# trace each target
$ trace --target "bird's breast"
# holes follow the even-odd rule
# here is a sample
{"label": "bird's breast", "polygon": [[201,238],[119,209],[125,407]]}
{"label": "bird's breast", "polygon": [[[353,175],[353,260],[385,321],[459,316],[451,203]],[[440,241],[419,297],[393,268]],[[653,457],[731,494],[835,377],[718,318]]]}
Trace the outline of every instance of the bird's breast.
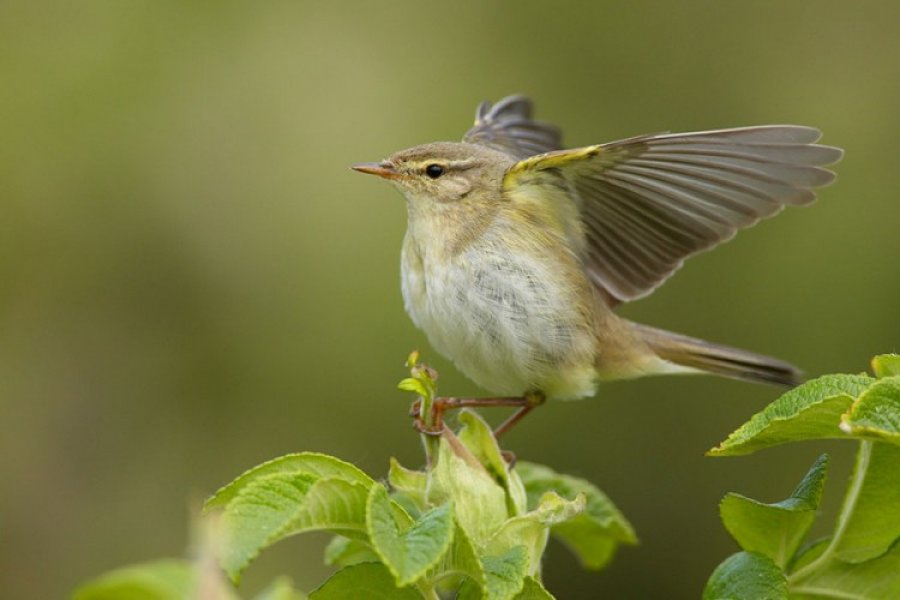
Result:
{"label": "bird's breast", "polygon": [[402,251],[402,288],[406,309],[417,326],[425,332],[434,348],[452,359],[465,374],[487,390],[504,395],[518,395],[529,389],[540,389],[550,396],[577,397],[593,394],[595,370],[593,366],[596,349],[594,293],[575,257],[563,247],[535,247],[514,228],[495,228],[459,252],[448,253],[408,233]]}

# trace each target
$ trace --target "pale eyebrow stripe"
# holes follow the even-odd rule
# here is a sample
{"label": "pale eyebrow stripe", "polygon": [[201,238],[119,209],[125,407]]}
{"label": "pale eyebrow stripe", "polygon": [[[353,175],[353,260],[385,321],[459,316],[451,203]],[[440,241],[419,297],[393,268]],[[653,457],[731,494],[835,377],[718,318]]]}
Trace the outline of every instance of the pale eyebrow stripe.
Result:
{"label": "pale eyebrow stripe", "polygon": [[474,167],[478,162],[474,159],[462,159],[464,160],[450,161],[447,165],[448,168],[454,170],[466,170]]}
{"label": "pale eyebrow stripe", "polygon": [[472,157],[467,159],[463,159],[446,161],[439,159],[432,159],[414,162],[410,166],[415,170],[424,170],[428,165],[435,164],[441,165],[449,170],[456,170],[461,171],[470,169],[478,165],[478,161]]}

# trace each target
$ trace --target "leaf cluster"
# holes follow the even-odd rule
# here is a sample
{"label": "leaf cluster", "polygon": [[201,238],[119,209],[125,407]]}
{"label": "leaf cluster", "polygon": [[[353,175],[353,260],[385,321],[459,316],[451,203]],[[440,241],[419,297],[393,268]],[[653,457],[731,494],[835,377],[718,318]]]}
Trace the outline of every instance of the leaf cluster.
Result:
{"label": "leaf cluster", "polygon": [[707,454],[714,456],[741,455],[792,441],[833,438],[851,440],[858,445],[855,464],[833,532],[825,539],[806,542],[805,538],[816,516],[827,475],[828,455],[821,455],[787,499],[770,505],[730,492],[720,504],[720,515],[726,528],[743,550],[720,563],[707,583],[703,600],[760,600],[847,598],[868,600],[900,598],[900,410],[900,355],[881,355],[872,360],[875,376],[840,374],[822,376],[789,391],[752,418]]}
{"label": "leaf cluster", "polygon": [[[325,551],[325,561],[339,570],[308,596],[310,600],[359,598],[435,599],[450,593],[460,600],[544,600],[554,598],[541,584],[541,561],[550,535],[557,535],[588,569],[599,569],[607,564],[620,544],[636,544],[634,531],[615,506],[598,488],[586,481],[557,473],[550,468],[522,461],[513,466],[504,457],[488,424],[473,412],[463,410],[459,416],[460,429],[426,439],[427,468],[412,470],[392,459],[386,482],[378,482],[351,464],[327,455],[308,452],[283,456],[251,469],[220,489],[206,502],[205,510],[214,532],[208,549],[231,582],[237,585],[245,569],[267,548],[288,537],[316,530],[335,534]],[[237,598],[236,593],[197,564],[171,562],[142,565],[110,573],[81,588],[77,600],[94,600],[123,597],[162,600],[191,597],[202,586],[225,590],[221,598]],[[419,395],[421,404],[431,404],[435,392],[434,372],[410,358],[411,375],[400,387]],[[257,600],[294,600],[305,597],[281,580]]]}
{"label": "leaf cluster", "polygon": [[[215,493],[207,502],[201,543],[193,561],[158,561],[112,571],[80,587],[75,600],[220,598],[238,600],[235,587],[244,571],[263,550],[292,535],[324,530],[333,534],[324,559],[338,571],[308,596],[310,600],[353,598],[428,600],[451,596],[461,600],[545,600],[553,596],[541,585],[541,561],[550,535],[557,536],[589,570],[604,568],[620,545],[637,543],[633,529],[609,499],[591,483],[524,460],[514,465],[503,455],[488,425],[474,412],[462,411],[456,433],[445,427],[440,436],[425,436],[426,468],[410,470],[392,459],[386,482],[377,481],[351,464],[327,455],[308,452],[284,456],[254,467]],[[720,503],[721,520],[742,550],[723,561],[713,572],[704,591],[704,600],[805,600],[835,598],[890,600],[900,595],[900,355],[883,355],[873,359],[873,375],[829,374],[788,391],[707,453],[713,456],[736,456],[793,441],[838,438],[857,444],[856,462],[832,534],[821,540],[807,540],[827,481],[828,455],[821,455],[786,499],[769,504],[730,492]],[[435,374],[412,355],[409,362],[411,376],[399,386],[419,396],[419,410],[434,403]],[[280,578],[256,596],[254,600],[303,600],[308,597]]]}

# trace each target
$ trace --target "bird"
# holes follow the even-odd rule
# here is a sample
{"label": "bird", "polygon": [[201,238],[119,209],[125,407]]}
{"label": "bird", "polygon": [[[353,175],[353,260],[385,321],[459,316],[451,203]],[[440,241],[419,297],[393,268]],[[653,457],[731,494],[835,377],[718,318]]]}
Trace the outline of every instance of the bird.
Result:
{"label": "bird", "polygon": [[533,102],[521,94],[478,105],[474,126],[458,141],[428,143],[395,152],[381,162],[353,164],[355,170],[391,181],[405,197],[409,223],[401,249],[401,286],[405,310],[433,347],[480,387],[500,398],[519,399],[523,414],[546,399],[570,400],[594,396],[601,381],[665,374],[702,373],[792,387],[801,381],[801,371],[786,361],[628,321],[614,312],[617,306],[649,296],[690,257],[714,247],[787,206],[806,206],[816,199],[814,189],[831,183],[836,175],[826,167],[841,159],[841,149],[817,144],[822,132],[810,126],[766,125],[683,133],[657,133],[565,150],[559,127],[533,119]]}

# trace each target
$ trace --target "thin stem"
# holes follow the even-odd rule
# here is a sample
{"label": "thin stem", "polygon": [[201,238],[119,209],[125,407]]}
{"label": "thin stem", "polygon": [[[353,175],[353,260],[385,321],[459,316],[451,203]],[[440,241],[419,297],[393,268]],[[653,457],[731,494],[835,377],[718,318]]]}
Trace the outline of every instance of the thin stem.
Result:
{"label": "thin stem", "polygon": [[423,596],[428,600],[440,600],[440,597],[435,588],[434,584],[430,582],[423,582],[425,581],[417,583],[416,587]]}
{"label": "thin stem", "polygon": [[434,466],[434,462],[438,454],[439,446],[439,437],[422,433],[420,435],[422,440],[426,461],[426,465],[429,470]]}
{"label": "thin stem", "polygon": [[433,397],[429,394],[420,397],[420,401],[419,414],[426,426],[433,426]]}
{"label": "thin stem", "polygon": [[835,532],[825,550],[813,561],[791,574],[789,578],[789,582],[797,582],[813,573],[829,562],[840,544],[846,531],[860,496],[863,485],[865,481],[873,447],[873,441],[862,440],[861,442],[851,482],[836,525]]}
{"label": "thin stem", "polygon": [[[439,439],[435,436],[421,433],[421,437],[423,445],[426,460],[426,464],[430,469],[433,465],[439,448]],[[430,393],[426,396],[422,396],[419,408],[419,417],[428,429],[433,426],[433,399]]]}

